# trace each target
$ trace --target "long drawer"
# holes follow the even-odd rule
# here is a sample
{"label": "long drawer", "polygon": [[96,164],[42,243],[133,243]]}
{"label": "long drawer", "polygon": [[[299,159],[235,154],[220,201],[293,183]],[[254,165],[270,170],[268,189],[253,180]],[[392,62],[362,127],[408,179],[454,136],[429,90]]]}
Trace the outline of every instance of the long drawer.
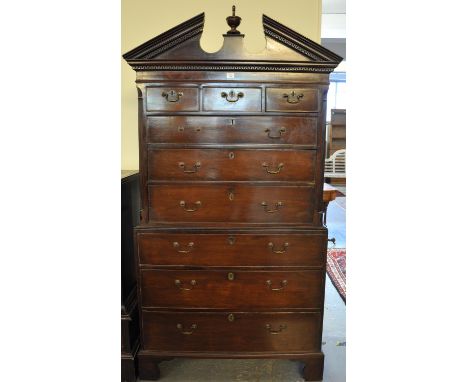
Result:
{"label": "long drawer", "polygon": [[312,215],[314,211],[314,187],[306,186],[265,186],[227,183],[228,184],[165,184],[149,186],[149,219],[151,223],[156,222],[224,222],[257,223],[308,223],[312,221]]}
{"label": "long drawer", "polygon": [[317,148],[317,117],[307,117],[259,116],[249,117],[235,116],[231,117],[225,116],[152,116],[147,118],[147,143],[192,144],[280,144],[309,145]]}
{"label": "long drawer", "polygon": [[324,280],[324,270],[278,271],[238,271],[202,270],[155,270],[141,269],[141,287],[142,307],[203,308],[230,309],[255,309],[322,308],[322,299]]}
{"label": "long drawer", "polygon": [[320,351],[321,343],[320,327],[322,317],[321,313],[246,313],[233,312],[207,313],[203,312],[191,313],[182,313],[143,311],[143,342],[145,349],[163,351],[253,351],[278,352],[291,351]]}
{"label": "long drawer", "polygon": [[327,233],[319,234],[239,234],[235,232],[228,234],[172,233],[147,233],[137,232],[137,248],[140,265],[157,265],[212,266],[310,266],[323,267],[327,244]]}
{"label": "long drawer", "polygon": [[148,151],[148,174],[149,180],[195,180],[258,181],[292,181],[313,182],[315,178],[316,150],[250,150],[242,149],[238,150],[226,149],[160,149]]}

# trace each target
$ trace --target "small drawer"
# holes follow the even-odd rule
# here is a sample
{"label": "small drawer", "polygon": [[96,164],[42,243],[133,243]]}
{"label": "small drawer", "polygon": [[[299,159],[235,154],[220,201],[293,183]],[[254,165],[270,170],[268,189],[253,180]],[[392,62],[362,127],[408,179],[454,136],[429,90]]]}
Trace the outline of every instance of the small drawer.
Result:
{"label": "small drawer", "polygon": [[203,99],[203,110],[208,111],[223,111],[250,112],[261,111],[261,88],[239,88],[235,87],[229,88],[207,87],[202,89]]}
{"label": "small drawer", "polygon": [[209,181],[266,181],[315,182],[316,150],[252,150],[244,149],[240,150],[220,149],[158,149],[148,151],[148,174],[149,180],[186,180]]}
{"label": "small drawer", "polygon": [[149,143],[180,144],[242,144],[246,143],[267,145],[274,144],[308,145],[312,148],[317,147],[317,117],[287,116],[256,116],[252,117],[240,116],[182,116],[150,116],[147,120],[147,138]]}
{"label": "small drawer", "polygon": [[227,183],[228,184],[163,184],[149,186],[149,217],[150,223],[161,222],[199,222],[268,223],[311,223],[315,209],[314,198],[315,186],[270,186]]}
{"label": "small drawer", "polygon": [[155,111],[199,111],[199,92],[198,88],[194,87],[147,87],[146,108],[148,112]]}
{"label": "small drawer", "polygon": [[272,112],[276,111],[281,112],[317,112],[320,110],[319,101],[318,89],[312,88],[266,88],[266,110]]}
{"label": "small drawer", "polygon": [[324,267],[327,248],[327,235],[323,230],[316,233],[294,233],[248,234],[232,231],[225,234],[218,234],[147,232],[137,232],[137,251],[140,265],[167,266],[175,265],[184,266],[205,266],[209,267],[248,266],[267,267],[276,266],[315,267]]}
{"label": "small drawer", "polygon": [[190,313],[178,312],[165,312],[143,311],[143,325],[145,329],[143,333],[143,345],[145,349],[163,351],[235,352],[242,351],[275,352],[304,352],[321,351],[321,324],[322,314],[318,312],[283,313],[203,312]]}
{"label": "small drawer", "polygon": [[183,308],[244,309],[248,310],[261,309],[322,309],[325,271],[323,269],[319,270],[283,271],[252,271],[188,270],[159,270],[141,269],[141,302],[143,308],[157,307],[166,308]]}

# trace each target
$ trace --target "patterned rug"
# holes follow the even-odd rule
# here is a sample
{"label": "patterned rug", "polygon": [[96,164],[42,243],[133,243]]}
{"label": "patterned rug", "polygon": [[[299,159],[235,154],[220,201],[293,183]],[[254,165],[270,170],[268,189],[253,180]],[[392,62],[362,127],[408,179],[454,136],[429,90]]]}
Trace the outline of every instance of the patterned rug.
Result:
{"label": "patterned rug", "polygon": [[333,284],[338,291],[345,303],[346,301],[346,248],[333,248],[328,250],[327,263],[326,269],[329,276]]}

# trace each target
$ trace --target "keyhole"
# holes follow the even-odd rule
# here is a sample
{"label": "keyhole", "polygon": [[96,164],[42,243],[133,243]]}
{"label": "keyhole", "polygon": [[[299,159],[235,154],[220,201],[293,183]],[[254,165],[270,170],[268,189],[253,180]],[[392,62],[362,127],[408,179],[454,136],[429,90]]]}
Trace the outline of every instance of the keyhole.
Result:
{"label": "keyhole", "polygon": [[235,125],[235,119],[231,119],[231,121],[230,119],[231,125]]}
{"label": "keyhole", "polygon": [[235,156],[233,152],[230,152],[228,156],[230,160],[231,159],[234,159],[234,155]]}

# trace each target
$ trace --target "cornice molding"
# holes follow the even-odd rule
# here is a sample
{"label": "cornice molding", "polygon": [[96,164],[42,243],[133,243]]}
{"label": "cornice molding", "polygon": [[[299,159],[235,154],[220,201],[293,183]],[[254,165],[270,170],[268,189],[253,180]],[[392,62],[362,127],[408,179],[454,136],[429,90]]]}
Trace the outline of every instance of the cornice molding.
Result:
{"label": "cornice molding", "polygon": [[[204,12],[157,36],[123,55],[124,59],[137,71],[227,71],[269,71],[292,72],[329,73],[341,62],[342,58],[324,47],[265,15],[262,18],[265,37],[269,38],[289,49],[304,57],[304,61],[300,60],[293,62],[269,57],[269,51],[265,50],[264,56],[259,60],[250,56],[242,49],[234,52],[239,54],[239,59],[228,49],[211,54],[204,52],[199,45],[199,41],[204,28]],[[225,34],[225,39],[243,39],[242,35],[230,36]],[[176,58],[172,60],[171,53],[163,54],[171,50],[175,51]],[[185,43],[184,47],[180,46]]]}

